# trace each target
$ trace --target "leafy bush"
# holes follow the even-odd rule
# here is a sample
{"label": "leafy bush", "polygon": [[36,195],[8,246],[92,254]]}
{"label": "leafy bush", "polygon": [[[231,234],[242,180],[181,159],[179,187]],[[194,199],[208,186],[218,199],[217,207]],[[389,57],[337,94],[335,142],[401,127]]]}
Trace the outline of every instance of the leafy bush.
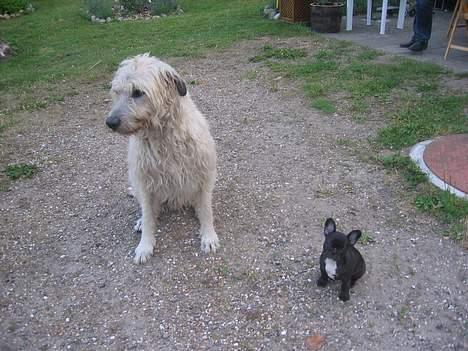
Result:
{"label": "leafy bush", "polygon": [[21,10],[25,10],[29,4],[28,0],[1,0],[0,3],[0,13],[8,13],[10,14],[19,12]]}
{"label": "leafy bush", "polygon": [[177,5],[176,0],[120,0],[121,7],[122,5],[126,11],[130,13],[134,13],[149,12],[154,15],[158,15],[164,13],[169,13],[176,9]]}
{"label": "leafy bush", "polygon": [[112,17],[113,15],[113,5],[114,1],[112,0],[85,0],[84,8],[85,6],[87,16],[89,17],[93,15],[99,18],[103,18]]}
{"label": "leafy bush", "polygon": [[151,13],[154,15],[159,15],[163,13],[167,14],[173,11],[177,8],[177,4],[176,0],[153,0],[152,3]]}
{"label": "leafy bush", "polygon": [[130,13],[137,13],[141,12],[145,10],[145,7],[149,7],[151,5],[149,1],[147,0],[120,0],[120,4],[124,7],[124,9]]}

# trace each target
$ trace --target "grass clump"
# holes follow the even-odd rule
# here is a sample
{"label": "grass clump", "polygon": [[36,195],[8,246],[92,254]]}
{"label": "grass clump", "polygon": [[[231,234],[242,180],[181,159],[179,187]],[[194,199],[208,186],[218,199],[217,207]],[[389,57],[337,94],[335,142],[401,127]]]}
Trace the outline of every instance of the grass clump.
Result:
{"label": "grass clump", "polygon": [[311,104],[311,106],[326,113],[334,113],[336,110],[334,104],[329,100],[325,98],[318,98],[314,100],[313,100]]}
{"label": "grass clump", "polygon": [[35,175],[38,171],[38,170],[37,166],[30,164],[22,163],[18,163],[20,164],[16,164],[8,165],[4,171],[5,174],[12,180],[16,180],[22,178],[30,178]]}
{"label": "grass clump", "polygon": [[444,234],[455,240],[462,240],[467,233],[466,223],[468,219],[468,201],[462,199],[457,197],[448,191],[444,191],[437,189],[431,188],[431,190],[421,194],[417,195],[414,202],[416,207],[422,211],[430,214],[438,218],[444,222],[450,225],[449,231]]}
{"label": "grass clump", "polygon": [[[427,177],[416,165],[409,157],[396,155],[381,158],[382,165],[387,169],[398,171],[414,191],[414,206],[423,212],[428,213],[438,218],[449,225],[449,230],[447,233],[453,240],[462,240],[465,232],[464,223],[468,217],[468,201],[457,197],[448,191],[441,190],[433,186],[427,181]],[[415,186],[419,186],[417,190]]]}
{"label": "grass clump", "polygon": [[416,98],[408,98],[403,108],[395,113],[390,124],[379,131],[377,141],[383,146],[388,148],[397,149],[415,144],[420,141],[425,140],[437,135],[443,135],[453,133],[464,133],[468,132],[468,120],[463,109],[468,105],[468,95],[462,96],[449,96],[429,95]]}
{"label": "grass clump", "polygon": [[361,236],[359,240],[359,242],[363,245],[368,245],[374,243],[375,243],[375,239],[369,233],[365,231],[363,231]]}
{"label": "grass clump", "polygon": [[270,45],[264,45],[262,53],[249,59],[250,62],[257,62],[264,61],[269,59],[286,60],[295,60],[307,56],[307,54],[304,49],[288,48],[274,48]]}
{"label": "grass clump", "polygon": [[383,165],[386,169],[395,171],[399,171],[410,186],[414,188],[418,185],[427,181],[427,177],[408,156],[396,155],[382,157],[381,161]]}

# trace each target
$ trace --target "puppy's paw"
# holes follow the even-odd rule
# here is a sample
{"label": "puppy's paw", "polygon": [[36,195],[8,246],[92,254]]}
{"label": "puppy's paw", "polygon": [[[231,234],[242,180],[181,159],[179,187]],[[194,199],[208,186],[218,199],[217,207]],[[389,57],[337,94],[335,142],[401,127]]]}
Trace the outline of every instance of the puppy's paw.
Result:
{"label": "puppy's paw", "polygon": [[201,249],[204,253],[215,252],[220,246],[218,237],[216,233],[217,232],[211,231],[213,232],[205,232],[201,234]]}
{"label": "puppy's paw", "polygon": [[345,302],[349,300],[350,298],[349,292],[345,293],[347,292],[341,292],[339,295],[339,299]]}
{"label": "puppy's paw", "polygon": [[136,221],[136,225],[135,223],[133,230],[136,232],[141,232],[142,230],[142,218],[140,218]]}
{"label": "puppy's paw", "polygon": [[135,250],[135,254],[134,261],[137,264],[142,264],[148,261],[151,256],[153,255],[153,251],[155,243],[156,242],[150,242],[144,241],[146,242],[141,241]]}
{"label": "puppy's paw", "polygon": [[321,287],[325,287],[326,286],[328,282],[328,278],[326,278],[320,277],[317,281],[317,286]]}

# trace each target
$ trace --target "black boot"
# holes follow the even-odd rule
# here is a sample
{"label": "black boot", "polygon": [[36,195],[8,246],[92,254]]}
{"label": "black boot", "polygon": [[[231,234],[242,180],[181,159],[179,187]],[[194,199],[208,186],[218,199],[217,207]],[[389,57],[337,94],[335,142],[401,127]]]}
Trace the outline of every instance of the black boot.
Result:
{"label": "black boot", "polygon": [[400,46],[402,48],[408,48],[413,45],[416,41],[414,37],[412,37],[410,41],[405,43],[401,43]]}
{"label": "black boot", "polygon": [[426,49],[427,49],[428,43],[428,41],[424,40],[420,40],[422,41],[416,41],[416,42],[407,48],[410,50],[416,52],[420,52]]}

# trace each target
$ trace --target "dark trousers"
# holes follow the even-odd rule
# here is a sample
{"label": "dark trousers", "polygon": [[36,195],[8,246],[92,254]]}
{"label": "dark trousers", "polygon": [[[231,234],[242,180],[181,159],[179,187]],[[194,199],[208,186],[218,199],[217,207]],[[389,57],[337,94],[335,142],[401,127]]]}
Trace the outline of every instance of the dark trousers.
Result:
{"label": "dark trousers", "polygon": [[416,6],[415,8],[416,12],[413,25],[414,37],[415,41],[427,41],[431,38],[432,22],[433,0],[416,0]]}

